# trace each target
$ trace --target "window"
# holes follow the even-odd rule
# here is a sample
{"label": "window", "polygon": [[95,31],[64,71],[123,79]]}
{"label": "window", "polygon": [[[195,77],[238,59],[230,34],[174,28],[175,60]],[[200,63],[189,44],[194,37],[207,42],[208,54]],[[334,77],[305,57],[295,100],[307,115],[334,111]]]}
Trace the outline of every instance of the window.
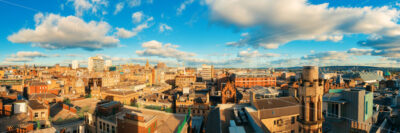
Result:
{"label": "window", "polygon": [[36,118],[38,118],[38,113],[35,113],[34,116]]}
{"label": "window", "polygon": [[102,129],[102,122],[100,120],[99,125],[100,129]]}
{"label": "window", "polygon": [[295,119],[294,115],[291,119],[291,124],[294,124],[295,123]]}
{"label": "window", "polygon": [[109,129],[109,124],[107,124],[107,132],[111,131]]}
{"label": "window", "polygon": [[365,114],[368,114],[368,101],[366,101],[365,106]]}
{"label": "window", "polygon": [[295,133],[294,130],[291,130],[291,133]]}
{"label": "window", "polygon": [[45,112],[41,112],[41,117],[44,118],[45,116]]}
{"label": "window", "polygon": [[107,129],[106,128],[104,121],[103,124],[103,130]]}
{"label": "window", "polygon": [[112,126],[112,133],[115,133],[115,128],[116,127]]}

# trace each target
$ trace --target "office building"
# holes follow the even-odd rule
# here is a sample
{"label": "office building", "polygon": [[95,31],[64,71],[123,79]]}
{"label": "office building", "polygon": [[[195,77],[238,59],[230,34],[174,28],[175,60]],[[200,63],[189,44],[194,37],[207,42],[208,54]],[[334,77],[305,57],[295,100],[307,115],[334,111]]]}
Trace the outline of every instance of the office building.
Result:
{"label": "office building", "polygon": [[103,72],[105,70],[104,61],[102,57],[98,56],[94,57],[89,57],[88,62],[88,68],[89,72]]}
{"label": "office building", "polygon": [[77,60],[73,60],[72,63],[72,69],[78,69],[79,67],[79,61]]}

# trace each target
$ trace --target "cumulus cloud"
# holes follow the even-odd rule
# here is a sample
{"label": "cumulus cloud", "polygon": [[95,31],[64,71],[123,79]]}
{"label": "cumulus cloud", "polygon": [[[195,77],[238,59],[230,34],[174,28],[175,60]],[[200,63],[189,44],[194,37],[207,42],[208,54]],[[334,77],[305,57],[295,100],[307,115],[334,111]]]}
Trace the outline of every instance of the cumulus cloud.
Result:
{"label": "cumulus cloud", "polygon": [[134,7],[142,5],[141,4],[141,0],[128,0],[128,3],[130,7]]}
{"label": "cumulus cloud", "polygon": [[[258,63],[254,63],[255,59],[254,57],[261,57],[257,59],[276,57],[280,56],[279,54],[271,53],[260,53],[256,50],[252,52],[250,49],[243,51],[239,52],[236,57],[231,56],[222,59],[202,58],[197,56],[197,54],[190,52],[182,51],[178,49],[179,47],[178,45],[174,45],[170,43],[164,43],[154,40],[142,43],[143,50],[136,50],[136,54],[143,57],[157,57],[163,59],[172,59],[178,62],[183,62],[187,65],[195,66],[202,64],[210,64],[218,66],[227,67],[236,67],[241,66],[258,65]],[[220,55],[216,57],[221,57]]]}
{"label": "cumulus cloud", "polygon": [[141,22],[141,21],[144,16],[142,11],[139,11],[132,14],[132,19],[134,23],[138,23]]}
{"label": "cumulus cloud", "polygon": [[248,58],[261,57],[279,57],[280,55],[281,54],[271,53],[267,53],[263,54],[258,52],[257,50],[251,51],[251,49],[246,49],[248,50],[240,51],[237,56],[240,57]]}
{"label": "cumulus cloud", "polygon": [[[84,12],[89,11],[91,11],[91,13],[96,13],[103,8],[108,6],[108,2],[105,0],[68,0],[68,2],[73,2],[73,5],[75,9],[75,12],[76,16],[82,16]],[[101,12],[104,14],[104,11]]]}
{"label": "cumulus cloud", "polygon": [[186,6],[193,3],[195,1],[193,0],[187,0],[182,3],[181,4],[177,9],[177,13],[178,15],[182,14],[182,11],[186,9]]}
{"label": "cumulus cloud", "polygon": [[304,56],[300,59],[307,60],[313,60],[317,61],[322,60],[334,60],[341,61],[348,60],[349,58],[349,54],[347,54],[347,52],[330,51],[326,51],[328,52],[323,52],[307,55]]}
{"label": "cumulus cloud", "polygon": [[[316,52],[312,51],[311,54],[305,55],[299,58],[281,59],[275,60],[270,62],[271,65],[291,66],[314,65],[358,65],[356,64],[361,62],[360,61],[356,61],[358,56],[367,56],[372,55],[378,51],[371,49],[369,49],[351,48],[351,49],[344,51],[332,51]],[[368,61],[366,62],[370,63],[372,62]]]}
{"label": "cumulus cloud", "polygon": [[[28,62],[33,61],[34,58],[41,58],[48,57],[50,56],[37,51],[20,51],[15,54],[13,54],[8,57],[4,59],[4,62]],[[58,55],[54,55],[52,56],[56,56]]]}
{"label": "cumulus cloud", "polygon": [[171,27],[166,24],[163,24],[163,23],[159,25],[159,31],[162,32],[169,30],[171,31],[172,29],[173,31],[172,27]]}
{"label": "cumulus cloud", "polygon": [[358,56],[365,55],[371,55],[371,53],[375,50],[371,49],[364,49],[352,48],[348,50],[347,53],[355,55],[360,55]]}
{"label": "cumulus cloud", "polygon": [[115,15],[119,13],[124,7],[124,3],[120,2],[117,4],[116,5],[115,10],[113,14]]}
{"label": "cumulus cloud", "polygon": [[125,38],[129,38],[137,35],[137,34],[145,29],[149,28],[152,25],[148,23],[153,20],[153,17],[148,18],[145,22],[142,22],[144,23],[138,25],[134,28],[132,30],[128,30],[124,28],[121,28],[117,27],[116,30],[117,30],[116,34],[118,37]]}
{"label": "cumulus cloud", "polygon": [[211,14],[211,19],[214,21],[243,28],[249,28],[254,29],[248,35],[237,41],[228,45],[237,46],[244,46],[263,47],[268,49],[275,48],[291,41],[297,40],[338,41],[342,40],[344,34],[368,34],[391,35],[400,35],[400,27],[397,23],[399,15],[399,11],[385,6],[381,7],[329,7],[328,3],[315,5],[307,3],[307,0],[206,0],[206,3],[209,7]]}
{"label": "cumulus cloud", "polygon": [[[376,50],[373,54],[373,55],[377,55],[387,57],[400,57],[400,35],[392,36],[390,36],[386,35],[388,36],[374,37],[370,37],[370,38],[366,40],[360,41],[357,43],[361,46],[368,47],[370,47]],[[400,33],[400,30],[399,31]]]}
{"label": "cumulus cloud", "polygon": [[53,14],[47,15],[35,15],[36,26],[35,29],[23,29],[7,37],[8,40],[14,43],[30,43],[34,46],[41,47],[47,49],[57,49],[78,48],[82,48],[86,50],[99,50],[108,47],[114,47],[118,46],[119,39],[113,36],[108,36],[111,26],[107,23],[102,21],[98,22],[94,21],[86,22],[79,18],[74,16],[70,16],[64,17],[59,15]]}
{"label": "cumulus cloud", "polygon": [[186,57],[191,57],[195,56],[195,54],[178,50],[177,48],[179,47],[178,45],[174,45],[169,43],[165,44],[162,44],[162,43],[155,40],[151,40],[153,41],[150,41],[142,43],[142,47],[146,49],[142,50],[137,50],[136,53],[137,54],[141,56],[155,56],[163,58],[176,58],[178,59]]}
{"label": "cumulus cloud", "polygon": [[116,33],[118,37],[125,38],[129,38],[137,35],[138,34],[132,31],[128,30],[127,30],[123,28],[117,28],[119,27],[116,28],[117,32]]}

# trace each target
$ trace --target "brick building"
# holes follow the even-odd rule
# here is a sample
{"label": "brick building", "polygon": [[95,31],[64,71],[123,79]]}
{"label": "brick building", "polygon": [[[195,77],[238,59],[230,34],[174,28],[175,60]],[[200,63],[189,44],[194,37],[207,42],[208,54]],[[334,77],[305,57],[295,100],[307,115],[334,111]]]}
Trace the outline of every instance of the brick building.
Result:
{"label": "brick building", "polygon": [[46,93],[48,89],[48,85],[44,82],[32,82],[29,87],[28,89],[28,93],[26,94],[30,95],[36,93]]}
{"label": "brick building", "polygon": [[118,116],[117,119],[117,132],[120,133],[130,132],[131,133],[154,133],[157,129],[157,118],[156,116],[146,115],[132,112],[128,112],[123,115]]}
{"label": "brick building", "polygon": [[276,85],[276,77],[271,76],[267,74],[236,74],[234,78],[235,83],[235,87],[250,88],[254,86],[271,87],[277,86]]}

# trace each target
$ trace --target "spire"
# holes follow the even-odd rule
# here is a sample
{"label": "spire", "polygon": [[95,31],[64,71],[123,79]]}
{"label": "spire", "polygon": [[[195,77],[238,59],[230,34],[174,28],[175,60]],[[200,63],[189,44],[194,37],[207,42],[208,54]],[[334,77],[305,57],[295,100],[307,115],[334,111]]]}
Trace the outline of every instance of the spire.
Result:
{"label": "spire", "polygon": [[149,63],[148,59],[146,59],[146,63],[145,67],[148,68],[149,68]]}

